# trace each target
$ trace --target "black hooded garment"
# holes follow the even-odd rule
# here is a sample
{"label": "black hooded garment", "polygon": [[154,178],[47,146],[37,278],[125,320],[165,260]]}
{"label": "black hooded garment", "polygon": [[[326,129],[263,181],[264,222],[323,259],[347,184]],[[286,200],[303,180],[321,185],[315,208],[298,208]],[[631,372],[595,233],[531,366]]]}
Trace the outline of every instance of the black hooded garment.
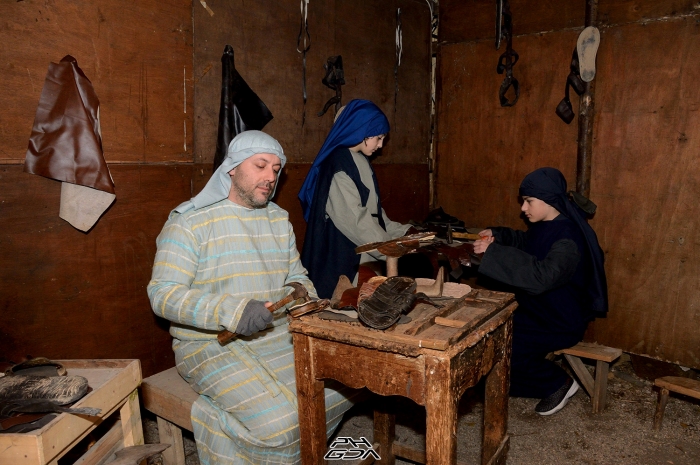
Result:
{"label": "black hooded garment", "polygon": [[586,221],[586,214],[578,204],[586,206],[589,214],[593,204],[578,195],[576,204],[567,197],[566,182],[562,174],[554,168],[541,168],[528,175],[520,185],[520,195],[537,198],[556,208],[561,214],[554,219],[530,224],[527,232],[504,228],[491,228],[495,241],[487,249],[479,267],[479,273],[513,287],[519,305],[514,315],[514,331],[511,388],[511,395],[531,397],[545,397],[558,389],[567,379],[566,374],[543,358],[549,352],[573,346],[582,339],[588,323],[596,317],[604,317],[607,312],[607,286],[603,263],[604,257],[595,233]]}

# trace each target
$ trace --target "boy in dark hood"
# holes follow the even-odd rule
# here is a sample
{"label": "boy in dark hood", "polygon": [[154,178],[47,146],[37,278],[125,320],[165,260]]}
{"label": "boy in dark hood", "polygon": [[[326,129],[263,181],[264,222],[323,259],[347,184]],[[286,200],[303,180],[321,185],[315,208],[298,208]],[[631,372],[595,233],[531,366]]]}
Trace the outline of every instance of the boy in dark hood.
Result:
{"label": "boy in dark hood", "polygon": [[607,283],[603,265],[604,255],[595,233],[586,220],[586,215],[595,212],[595,204],[575,193],[573,201],[567,196],[566,181],[559,169],[541,168],[526,176],[521,184],[519,193],[523,200],[522,210],[529,222],[528,232],[499,227],[481,231],[482,240],[475,241],[474,253],[484,253],[479,269],[479,273],[514,287],[519,306],[514,315],[513,346],[511,364],[511,396],[541,398],[534,410],[541,415],[550,415],[562,409],[580,386],[559,366],[546,358],[548,353],[573,346],[582,340],[588,323],[596,317],[603,317],[607,312]]}

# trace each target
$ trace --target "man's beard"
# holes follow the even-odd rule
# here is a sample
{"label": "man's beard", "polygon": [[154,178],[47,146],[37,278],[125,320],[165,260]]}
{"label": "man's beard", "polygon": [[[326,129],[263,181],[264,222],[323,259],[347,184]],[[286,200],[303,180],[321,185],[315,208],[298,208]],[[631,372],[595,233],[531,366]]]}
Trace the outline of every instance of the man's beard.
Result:
{"label": "man's beard", "polygon": [[265,183],[255,186],[258,187],[265,187],[270,189],[270,193],[262,200],[255,199],[254,190],[247,191],[236,182],[235,183],[235,179],[232,179],[232,185],[238,196],[246,202],[246,206],[250,208],[265,208],[267,205],[272,194],[272,187],[269,183]]}

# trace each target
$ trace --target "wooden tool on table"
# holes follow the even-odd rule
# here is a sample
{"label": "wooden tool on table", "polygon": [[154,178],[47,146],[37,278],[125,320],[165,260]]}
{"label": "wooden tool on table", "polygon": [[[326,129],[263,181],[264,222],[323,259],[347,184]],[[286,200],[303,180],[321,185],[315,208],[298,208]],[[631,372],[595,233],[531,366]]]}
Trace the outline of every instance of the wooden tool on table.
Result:
{"label": "wooden tool on table", "polygon": [[[311,301],[308,296],[308,292],[304,286],[296,282],[291,282],[284,285],[294,289],[293,292],[284,298],[272,304],[268,309],[271,313],[295,300],[303,299],[305,303]],[[218,333],[217,338],[219,342],[222,346],[229,342],[237,336],[237,334],[227,330],[224,330]]]}
{"label": "wooden tool on table", "polygon": [[375,250],[383,254],[387,257],[387,277],[398,276],[398,267],[397,269],[398,258],[413,251],[420,246],[420,241],[427,241],[435,237],[435,233],[431,232],[425,232],[404,236],[391,240],[383,242],[378,242],[366,244],[355,248],[355,252],[358,254]]}

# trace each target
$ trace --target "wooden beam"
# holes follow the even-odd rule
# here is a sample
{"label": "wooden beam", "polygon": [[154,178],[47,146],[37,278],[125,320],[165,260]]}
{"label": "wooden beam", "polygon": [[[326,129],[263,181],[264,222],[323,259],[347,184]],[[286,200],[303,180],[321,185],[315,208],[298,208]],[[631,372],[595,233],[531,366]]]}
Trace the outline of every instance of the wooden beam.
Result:
{"label": "wooden beam", "polygon": [[[577,165],[577,170],[576,191],[580,194],[590,198],[590,185],[593,139],[593,133],[595,101],[595,79],[585,84],[585,91],[579,101],[578,136]],[[592,26],[596,26],[597,20],[598,0],[586,0],[586,19],[585,23],[586,27]]]}

